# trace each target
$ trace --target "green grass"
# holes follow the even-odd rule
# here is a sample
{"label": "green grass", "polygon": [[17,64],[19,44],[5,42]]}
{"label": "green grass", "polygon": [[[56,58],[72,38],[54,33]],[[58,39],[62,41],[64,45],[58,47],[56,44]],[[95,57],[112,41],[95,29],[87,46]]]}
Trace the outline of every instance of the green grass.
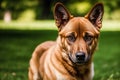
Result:
{"label": "green grass", "polygon": [[27,80],[27,74],[28,70],[29,60],[35,47],[40,43],[46,40],[55,40],[57,35],[57,31],[51,30],[42,30],[36,31],[38,30],[31,31],[23,30],[25,31],[10,30],[12,31],[6,30],[0,30],[0,80]]}
{"label": "green grass", "polygon": [[120,57],[119,59],[120,55],[120,39],[119,34],[120,36],[120,31],[113,31],[115,32],[109,31],[104,31],[102,32],[101,33],[100,39],[99,42],[99,47],[95,54],[94,58],[95,68],[95,74],[96,72],[95,76],[95,80],[120,80],[120,59],[119,61]]}
{"label": "green grass", "polygon": [[[17,28],[21,26],[20,24],[16,24],[14,21],[11,25],[5,25],[8,23],[3,23],[1,22],[0,24],[3,24],[4,28],[1,28],[0,26],[1,31],[0,29],[0,80],[28,80],[27,75],[29,63],[29,59],[31,58],[31,55],[35,47],[40,43],[47,40],[55,40],[57,36],[57,31],[55,27],[54,27],[52,31],[52,28],[48,29],[53,25],[49,20],[48,23],[51,24],[49,27],[48,24],[43,24],[46,22],[42,21],[44,22],[41,22],[41,28],[37,28],[40,26],[38,24],[36,29],[32,26],[35,25],[36,28],[36,23],[40,23],[38,22],[34,22],[33,24],[31,23],[28,25],[24,23],[21,25],[24,25],[24,27],[20,29],[21,28]],[[98,50],[96,52],[94,56],[95,75],[94,80],[120,80],[120,57],[120,31],[118,27],[114,27],[117,28],[113,30],[108,29],[108,26],[107,25],[109,23],[104,23],[107,28],[107,29],[104,29],[101,31],[101,35],[100,37]],[[42,27],[44,26],[48,26],[47,28]],[[29,28],[30,24],[32,24],[31,29],[30,26]],[[108,25],[113,27],[111,22],[111,25]],[[118,29],[117,30],[117,31],[114,30]],[[113,22],[116,23],[118,22]],[[13,25],[14,27],[11,26]],[[10,27],[9,29],[7,28]],[[14,26],[13,24],[14,22]],[[117,26],[119,26],[118,24]]]}

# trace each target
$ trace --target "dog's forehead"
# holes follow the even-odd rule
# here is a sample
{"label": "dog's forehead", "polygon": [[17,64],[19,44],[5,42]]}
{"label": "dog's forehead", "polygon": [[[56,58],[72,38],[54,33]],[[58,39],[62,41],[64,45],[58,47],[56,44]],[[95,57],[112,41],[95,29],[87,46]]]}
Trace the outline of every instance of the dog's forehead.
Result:
{"label": "dog's forehead", "polygon": [[[94,26],[95,25],[91,25],[93,24],[87,19],[83,17],[75,17],[73,18],[68,22],[63,30],[65,33],[70,32],[78,32],[78,31],[82,33],[82,32],[87,31],[93,32],[94,33],[98,32]],[[65,30],[65,28],[66,28],[66,29]]]}

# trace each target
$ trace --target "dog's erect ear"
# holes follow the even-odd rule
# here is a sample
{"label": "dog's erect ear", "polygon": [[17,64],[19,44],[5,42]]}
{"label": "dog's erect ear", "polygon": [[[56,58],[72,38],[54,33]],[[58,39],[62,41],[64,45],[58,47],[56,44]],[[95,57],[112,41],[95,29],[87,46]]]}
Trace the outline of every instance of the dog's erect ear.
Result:
{"label": "dog's erect ear", "polygon": [[62,3],[58,2],[59,3],[56,3],[54,10],[54,15],[56,26],[58,27],[59,31],[65,26],[70,19],[70,17],[71,17],[69,12],[67,10]]}
{"label": "dog's erect ear", "polygon": [[90,22],[95,26],[97,30],[101,30],[100,29],[102,26],[102,20],[104,12],[104,7],[102,3],[98,3],[96,4],[95,4],[93,8],[91,10],[85,17],[88,19],[89,19]]}

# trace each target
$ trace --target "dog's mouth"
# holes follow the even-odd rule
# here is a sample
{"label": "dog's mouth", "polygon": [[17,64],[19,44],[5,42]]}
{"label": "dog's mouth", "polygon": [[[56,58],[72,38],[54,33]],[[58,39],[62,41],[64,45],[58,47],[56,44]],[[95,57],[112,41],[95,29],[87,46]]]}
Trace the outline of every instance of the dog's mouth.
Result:
{"label": "dog's mouth", "polygon": [[87,55],[75,56],[70,53],[69,54],[69,58],[72,63],[79,65],[83,65],[88,63],[90,59],[91,56],[89,55],[85,56]]}

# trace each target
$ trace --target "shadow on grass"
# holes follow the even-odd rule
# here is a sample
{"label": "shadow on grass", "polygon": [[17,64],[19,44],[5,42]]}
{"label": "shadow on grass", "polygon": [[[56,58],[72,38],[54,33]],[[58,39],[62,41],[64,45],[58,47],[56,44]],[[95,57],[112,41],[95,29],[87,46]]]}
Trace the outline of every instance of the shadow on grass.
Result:
{"label": "shadow on grass", "polygon": [[[58,34],[56,30],[21,30],[23,31],[15,30],[0,30],[0,64],[1,62],[0,69],[0,79],[3,80],[27,80],[27,75],[29,63],[29,60],[31,56],[34,49],[38,44],[47,40],[55,40]],[[100,50],[96,51],[94,58],[95,68],[95,76],[94,80],[106,80],[110,78],[116,79],[114,78],[120,79],[120,68],[119,70],[120,62],[119,58],[120,56],[120,37],[120,32],[118,31],[114,32],[108,31],[103,31],[105,32],[101,32],[101,34],[99,42],[99,49]],[[112,78],[111,76],[112,74]]]}

